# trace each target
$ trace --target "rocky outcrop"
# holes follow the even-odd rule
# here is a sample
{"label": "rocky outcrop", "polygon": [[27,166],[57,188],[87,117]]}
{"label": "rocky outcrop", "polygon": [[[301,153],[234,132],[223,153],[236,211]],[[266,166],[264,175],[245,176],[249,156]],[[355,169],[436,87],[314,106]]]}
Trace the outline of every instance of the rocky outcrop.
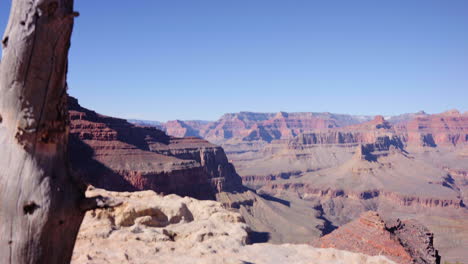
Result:
{"label": "rocky outcrop", "polygon": [[382,137],[377,137],[375,142],[366,144],[361,144],[358,148],[355,155],[360,159],[368,161],[377,161],[378,157],[383,157],[391,154],[395,154],[396,152],[400,153],[404,155],[405,151],[403,149],[403,144],[400,138],[395,136],[391,137],[385,136]]}
{"label": "rocky outcrop", "polygon": [[121,202],[120,206],[108,209],[98,209],[87,214],[82,224],[77,240],[72,263],[177,263],[176,258],[187,261],[193,258],[201,258],[206,254],[211,255],[217,252],[246,245],[248,237],[248,227],[239,214],[226,210],[219,203],[212,201],[201,201],[188,197],[182,198],[175,195],[161,196],[151,191],[127,193],[109,192],[97,189],[90,189],[86,195],[91,197],[98,195],[109,197]]}
{"label": "rocky outcrop", "polygon": [[160,196],[151,191],[128,193],[109,192],[96,189],[92,189],[87,192],[88,196],[100,195],[112,198],[120,203],[117,207],[106,209],[99,209],[88,212],[82,224],[76,243],[72,260],[72,264],[131,263],[237,263],[255,263],[259,264],[284,263],[308,263],[327,264],[331,263],[368,264],[386,264],[395,263],[382,256],[371,256],[334,249],[320,249],[307,245],[283,245],[261,244],[249,245],[249,236],[250,228],[245,223],[241,215],[223,208],[220,203],[212,201],[199,201],[188,197],[182,198],[175,195]]}
{"label": "rocky outcrop", "polygon": [[406,264],[415,263],[419,264],[440,263],[440,257],[433,244],[434,236],[428,229],[419,223],[413,220],[397,220],[385,222],[376,212],[369,211],[361,215],[361,217],[341,227],[329,234],[321,238],[316,244],[321,247],[326,248],[334,248],[376,256],[377,255],[383,255],[391,259],[397,263]]}
{"label": "rocky outcrop", "polygon": [[[199,133],[196,128],[196,121],[191,122],[191,124],[187,124],[186,122],[178,120],[173,120],[175,121],[169,121],[164,125],[165,131],[167,134],[175,137],[200,137]],[[195,128],[191,127],[194,126]]]}
{"label": "rocky outcrop", "polygon": [[69,98],[70,126],[70,138],[69,151],[73,169],[77,176],[98,187],[119,191],[151,190],[168,194],[172,193],[205,199],[214,199],[216,192],[235,190],[242,188],[241,181],[234,168],[228,161],[222,148],[199,138],[177,138],[169,136],[155,128],[137,126],[129,123],[125,120],[101,115],[80,106],[75,98]]}

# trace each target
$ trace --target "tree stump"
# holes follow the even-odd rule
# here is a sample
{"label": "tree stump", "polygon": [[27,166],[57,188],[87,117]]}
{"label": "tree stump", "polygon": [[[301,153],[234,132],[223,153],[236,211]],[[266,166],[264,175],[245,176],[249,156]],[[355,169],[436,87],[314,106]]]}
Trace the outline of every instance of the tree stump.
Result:
{"label": "tree stump", "polygon": [[66,80],[69,50],[74,18],[78,14],[73,11],[73,0],[13,0],[8,25],[2,41],[3,55],[0,64],[0,264],[61,264],[70,262],[75,240],[85,212],[80,206],[84,199],[84,187],[70,172],[67,153],[68,127]]}

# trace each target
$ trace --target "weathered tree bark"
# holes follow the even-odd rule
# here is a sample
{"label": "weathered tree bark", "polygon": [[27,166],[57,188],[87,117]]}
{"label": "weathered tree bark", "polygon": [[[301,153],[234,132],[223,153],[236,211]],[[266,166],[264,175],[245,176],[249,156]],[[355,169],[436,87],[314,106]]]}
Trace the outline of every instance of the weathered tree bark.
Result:
{"label": "weathered tree bark", "polygon": [[85,212],[80,206],[84,199],[84,189],[72,175],[69,168],[67,155],[68,123],[66,82],[68,55],[74,18],[76,14],[73,10],[73,0],[13,0],[8,25],[2,41],[3,55],[0,64],[0,263],[5,264],[41,263],[48,264],[61,264],[70,262],[76,236]]}

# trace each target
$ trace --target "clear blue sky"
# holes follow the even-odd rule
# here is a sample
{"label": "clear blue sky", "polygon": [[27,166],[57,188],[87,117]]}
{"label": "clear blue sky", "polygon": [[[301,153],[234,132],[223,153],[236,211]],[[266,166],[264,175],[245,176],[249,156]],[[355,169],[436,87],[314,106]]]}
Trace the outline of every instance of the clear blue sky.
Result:
{"label": "clear blue sky", "polygon": [[[283,111],[323,111],[358,114],[394,114],[419,111],[438,112],[453,108],[468,111],[468,0],[389,0],[385,1],[367,0],[280,0],[202,0],[96,1],[76,0],[75,5],[81,16],[77,18],[72,43],[69,78],[70,94],[77,97],[83,105],[108,115],[156,120],[179,119],[216,119],[225,112],[250,111],[272,112]],[[2,32],[8,16],[9,0],[0,0],[0,27]]]}

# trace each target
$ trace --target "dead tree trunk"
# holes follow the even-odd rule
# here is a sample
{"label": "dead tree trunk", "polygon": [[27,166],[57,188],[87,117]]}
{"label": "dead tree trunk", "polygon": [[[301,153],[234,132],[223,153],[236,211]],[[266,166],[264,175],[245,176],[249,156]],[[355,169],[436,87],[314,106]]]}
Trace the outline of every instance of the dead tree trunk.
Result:
{"label": "dead tree trunk", "polygon": [[3,55],[0,64],[0,263],[13,264],[58,264],[69,263],[77,234],[85,211],[79,208],[84,198],[84,190],[71,175],[67,157],[68,123],[66,81],[68,54],[74,18],[73,0],[13,0],[8,25],[2,41]]}

